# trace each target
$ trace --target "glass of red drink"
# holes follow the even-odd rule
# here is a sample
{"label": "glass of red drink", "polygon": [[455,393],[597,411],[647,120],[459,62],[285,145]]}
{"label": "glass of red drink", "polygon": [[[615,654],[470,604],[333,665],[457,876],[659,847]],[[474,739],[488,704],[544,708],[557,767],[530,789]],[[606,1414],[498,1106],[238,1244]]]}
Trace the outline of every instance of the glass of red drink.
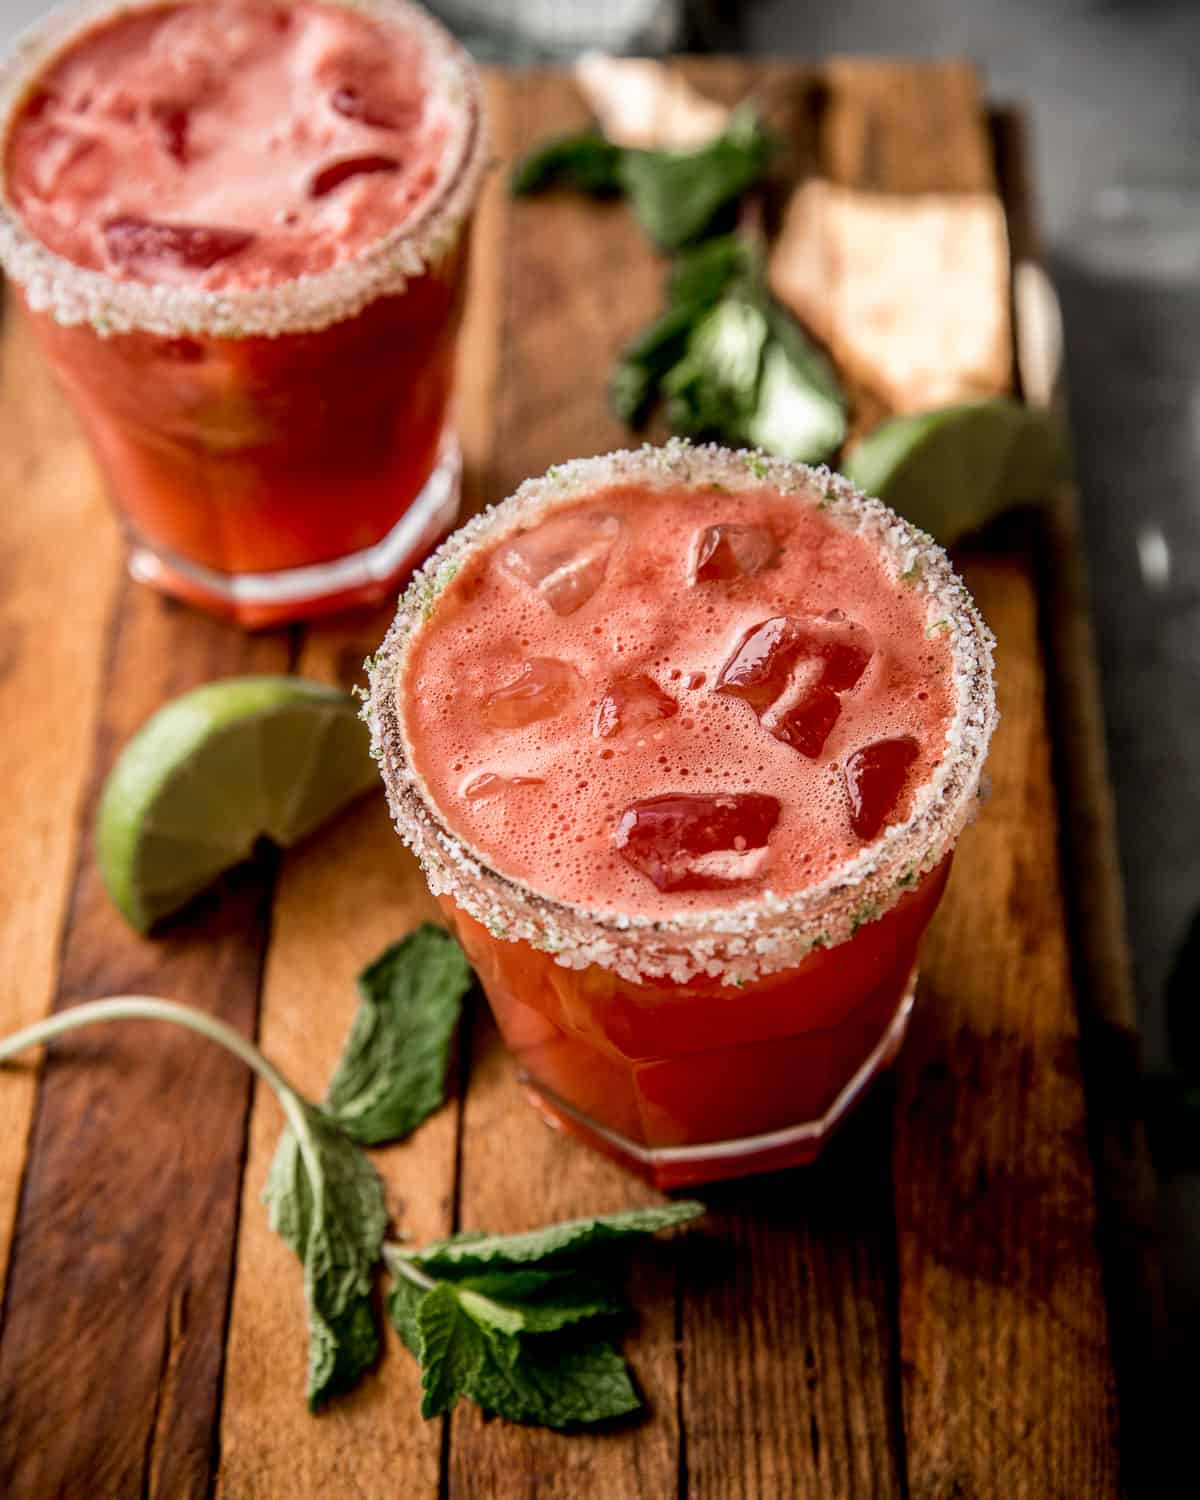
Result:
{"label": "glass of red drink", "polygon": [[667,1188],[806,1162],[902,1042],[913,1001],[918,947],[945,885],[955,840],[972,813],[995,716],[990,635],[940,547],[838,476],[751,455],[678,443],[562,465],[455,533],[414,579],[372,668],[369,713],[392,812],[476,970],[532,1098],[546,1118]]}
{"label": "glass of red drink", "polygon": [[[480,81],[468,57],[434,21],[406,0],[107,0],[68,7],[26,34],[0,72],[0,259],[18,289],[46,358],[77,412],[130,538],[133,576],[253,628],[385,597],[453,524],[458,512],[460,463],[451,414],[455,343],[464,293],[468,230],[486,153]],[[212,36],[198,43],[185,29],[199,15]]]}

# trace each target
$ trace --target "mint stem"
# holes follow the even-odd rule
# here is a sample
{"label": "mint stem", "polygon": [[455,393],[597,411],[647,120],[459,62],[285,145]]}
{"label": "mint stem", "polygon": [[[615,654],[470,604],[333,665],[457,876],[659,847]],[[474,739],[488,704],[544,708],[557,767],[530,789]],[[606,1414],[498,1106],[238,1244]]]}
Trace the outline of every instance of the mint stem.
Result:
{"label": "mint stem", "polygon": [[251,1043],[227,1024],[196,1008],[156,997],[129,995],[111,997],[77,1005],[23,1029],[0,1041],[0,1064],[29,1048],[86,1025],[114,1020],[135,1019],[156,1020],[183,1026],[222,1046],[246,1063],[276,1094],[289,1123],[295,1129],[303,1147],[310,1136],[304,1116],[303,1098],[278,1069]]}
{"label": "mint stem", "polygon": [[413,1264],[409,1258],[410,1252],[393,1242],[384,1242],[383,1253],[385,1264],[392,1275],[403,1278],[424,1291],[433,1290],[438,1283]]}

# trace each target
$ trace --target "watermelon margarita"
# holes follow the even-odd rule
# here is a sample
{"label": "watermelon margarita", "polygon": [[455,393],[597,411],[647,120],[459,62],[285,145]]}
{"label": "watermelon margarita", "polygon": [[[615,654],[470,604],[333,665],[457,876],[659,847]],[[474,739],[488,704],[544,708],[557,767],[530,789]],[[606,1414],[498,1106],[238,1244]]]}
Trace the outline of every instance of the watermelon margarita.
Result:
{"label": "watermelon margarita", "polygon": [[562,465],[457,532],[414,579],[372,672],[371,716],[393,812],[474,965],[533,1096],[548,1117],[668,1187],[807,1161],[865,1084],[896,1053],[911,1009],[918,944],[946,882],[954,842],[973,807],[994,716],[990,636],[939,547],[828,472],[678,443]]}
{"label": "watermelon margarita", "polygon": [[4,140],[0,256],[22,293],[44,352],[76,409],[132,537],[134,575],[253,626],[384,595],[452,524],[458,508],[458,453],[448,421],[468,224],[485,154],[478,79],[466,55],[422,12],[399,0],[198,0],[110,3],[70,7],[23,40],[0,78],[0,131]]}

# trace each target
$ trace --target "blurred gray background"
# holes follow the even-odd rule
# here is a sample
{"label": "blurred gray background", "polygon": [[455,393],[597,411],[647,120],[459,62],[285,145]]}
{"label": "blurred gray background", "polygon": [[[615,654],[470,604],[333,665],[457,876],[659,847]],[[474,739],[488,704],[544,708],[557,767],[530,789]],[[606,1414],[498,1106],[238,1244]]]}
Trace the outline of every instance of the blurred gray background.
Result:
{"label": "blurred gray background", "polygon": [[[440,9],[484,56],[567,53],[575,42],[657,50],[680,45],[815,57],[830,51],[969,55],[982,66],[994,99],[1024,102],[1032,116],[1038,207],[1063,305],[1073,426],[1082,486],[1125,886],[1147,1065],[1152,1074],[1200,1072],[1200,3],[1192,0],[691,0],[440,0]],[[1177,1397],[1197,1388],[1191,1351],[1200,1341],[1200,1112],[1186,1125],[1174,1111],[1171,1086],[1147,1089],[1159,1172],[1173,1355],[1167,1379]],[[50,7],[42,0],[0,0],[0,44]]]}

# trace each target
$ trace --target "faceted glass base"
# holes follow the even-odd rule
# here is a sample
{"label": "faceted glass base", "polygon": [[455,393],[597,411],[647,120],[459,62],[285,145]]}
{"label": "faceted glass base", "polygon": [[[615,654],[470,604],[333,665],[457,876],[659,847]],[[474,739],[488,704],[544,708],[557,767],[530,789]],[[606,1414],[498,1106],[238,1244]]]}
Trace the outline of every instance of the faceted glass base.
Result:
{"label": "faceted glass base", "polygon": [[668,1147],[647,1147],[591,1120],[523,1072],[521,1078],[528,1097],[549,1125],[573,1135],[664,1190],[683,1188],[725,1179],[812,1163],[820,1153],[832,1133],[872,1081],[894,1061],[907,1030],[914,1001],[917,974],[914,970],[896,1011],[879,1042],[840,1091],[826,1113],[819,1119],[803,1121],[768,1133],[727,1140]]}
{"label": "faceted glass base", "polygon": [[461,453],[456,439],[450,433],[443,439],[438,461],[427,482],[392,529],[375,545],[350,555],[307,566],[271,572],[232,574],[216,570],[154,547],[135,535],[128,564],[131,577],[205,610],[230,618],[247,628],[263,628],[386,599],[452,527],[458,515],[461,493]]}

